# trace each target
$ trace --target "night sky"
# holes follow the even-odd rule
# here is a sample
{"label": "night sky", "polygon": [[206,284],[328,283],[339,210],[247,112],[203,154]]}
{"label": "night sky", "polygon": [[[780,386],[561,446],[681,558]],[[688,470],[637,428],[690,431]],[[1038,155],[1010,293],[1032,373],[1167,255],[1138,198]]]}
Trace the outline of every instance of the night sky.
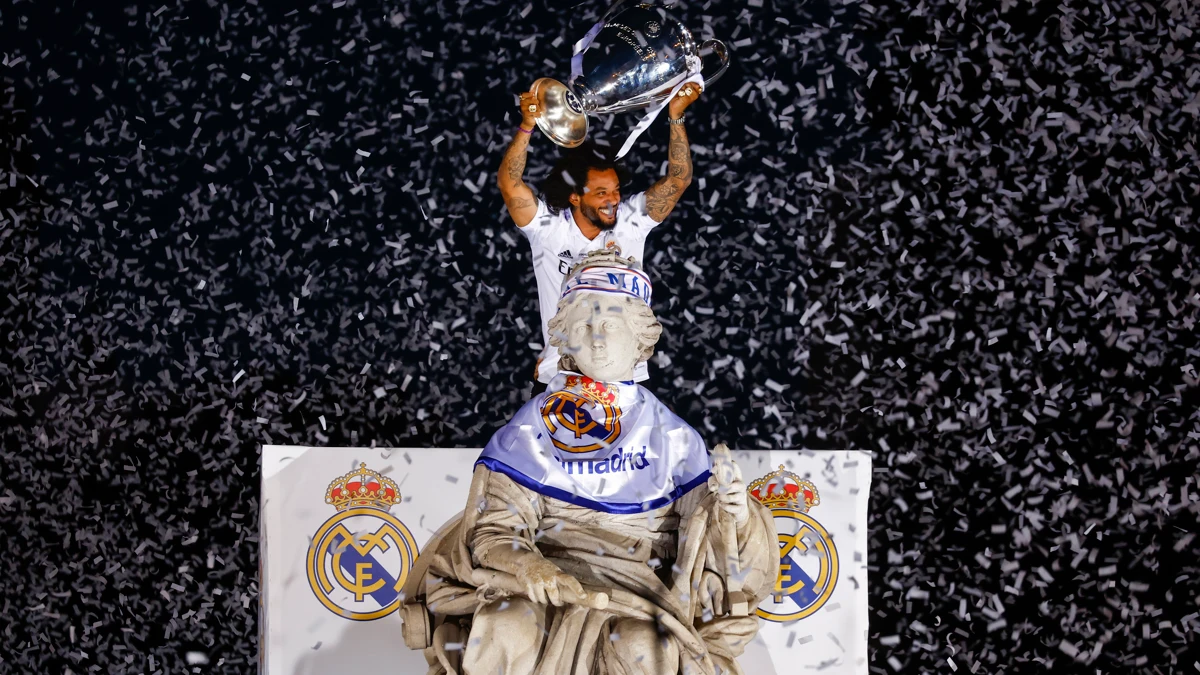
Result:
{"label": "night sky", "polygon": [[[725,39],[734,63],[686,114],[696,178],[669,219],[649,236],[646,261],[663,330],[648,386],[707,439],[737,448],[852,448],[872,451],[870,673],[1190,673],[1200,664],[1184,647],[1197,639],[1200,428],[1197,241],[1200,11],[1194,2],[715,1],[683,3],[672,9],[700,38]],[[516,96],[542,75],[567,79],[571,48],[605,7],[596,3],[406,2],[72,3],[10,1],[0,8],[0,317],[6,340],[0,364],[0,515],[8,554],[0,560],[0,673],[249,673],[257,665],[258,449],[263,444],[481,447],[527,398],[540,336],[529,246],[507,217],[494,176],[519,119]],[[625,160],[637,193],[665,171],[667,124],[660,118]],[[559,150],[535,131],[525,180],[537,187]],[[636,115],[592,121],[596,142],[618,147]],[[187,652],[205,653],[208,664],[188,666]],[[797,645],[797,674],[811,667]]]}

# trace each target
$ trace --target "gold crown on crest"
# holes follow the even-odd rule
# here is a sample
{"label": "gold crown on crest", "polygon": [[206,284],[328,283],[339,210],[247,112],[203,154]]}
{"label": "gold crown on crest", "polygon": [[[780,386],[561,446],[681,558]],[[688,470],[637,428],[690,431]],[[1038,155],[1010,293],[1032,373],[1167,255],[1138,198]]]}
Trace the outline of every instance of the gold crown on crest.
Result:
{"label": "gold crown on crest", "polygon": [[397,483],[375,471],[366,468],[365,463],[361,463],[359,468],[353,470],[347,474],[332,481],[327,490],[325,502],[335,507],[340,512],[353,507],[367,507],[376,508],[386,511],[402,500]]}
{"label": "gold crown on crest", "polygon": [[789,471],[781,464],[778,470],[751,482],[748,489],[751,495],[768,508],[785,507],[797,508],[806,513],[813,507],[820,504],[820,498],[815,484]]}

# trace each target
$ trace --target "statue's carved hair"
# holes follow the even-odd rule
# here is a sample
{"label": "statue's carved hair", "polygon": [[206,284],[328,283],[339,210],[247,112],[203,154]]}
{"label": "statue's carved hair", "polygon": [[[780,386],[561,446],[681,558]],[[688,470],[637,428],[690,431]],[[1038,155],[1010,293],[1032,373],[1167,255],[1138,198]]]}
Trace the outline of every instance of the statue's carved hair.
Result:
{"label": "statue's carved hair", "polygon": [[[651,308],[643,301],[634,297],[624,296],[621,300],[620,308],[623,315],[629,322],[636,338],[641,352],[637,364],[646,361],[653,355],[655,347],[662,334],[662,326],[655,316]],[[579,372],[572,356],[565,351],[567,344],[565,322],[568,308],[580,303],[595,303],[593,294],[583,292],[572,294],[560,300],[555,316],[547,323],[551,346],[559,347],[561,354],[559,369]]]}

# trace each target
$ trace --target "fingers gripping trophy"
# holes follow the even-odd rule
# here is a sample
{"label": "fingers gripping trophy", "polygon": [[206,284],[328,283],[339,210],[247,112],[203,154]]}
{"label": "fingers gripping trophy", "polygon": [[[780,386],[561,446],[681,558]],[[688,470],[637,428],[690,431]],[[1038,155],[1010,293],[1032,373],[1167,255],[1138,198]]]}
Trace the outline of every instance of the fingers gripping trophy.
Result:
{"label": "fingers gripping trophy", "polygon": [[610,250],[590,253],[568,273],[550,333],[562,352],[561,370],[546,391],[529,401],[491,438],[477,462],[465,512],[432,537],[409,576],[402,613],[406,645],[424,650],[431,675],[544,675],[564,673],[674,675],[742,672],[735,662],[759,628],[753,608],[773,590],[778,570],[777,532],[770,511],[748,496],[739,468],[723,444],[709,452],[699,434],[646,389],[631,381],[634,365],[650,356],[663,328],[651,310],[652,283],[637,263]]}
{"label": "fingers gripping trophy", "polygon": [[[729,63],[728,51],[722,41],[713,39],[697,45],[690,31],[661,5],[618,3],[575,46],[570,80],[566,84],[548,77],[537,79],[519,101],[526,125],[536,123],[543,133],[558,145],[568,148],[579,146],[588,135],[588,117],[640,110],[647,111],[616,155],[619,159],[630,149],[636,139],[668,104],[679,113],[725,72]],[[701,54],[709,50],[719,58],[719,66],[707,78],[703,75]]]}

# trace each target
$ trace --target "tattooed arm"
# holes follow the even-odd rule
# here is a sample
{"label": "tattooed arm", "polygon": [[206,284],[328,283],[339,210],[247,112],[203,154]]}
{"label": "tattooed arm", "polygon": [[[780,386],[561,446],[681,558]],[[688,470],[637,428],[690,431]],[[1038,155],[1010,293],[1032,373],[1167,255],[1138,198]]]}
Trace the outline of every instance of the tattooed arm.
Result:
{"label": "tattooed arm", "polygon": [[667,173],[645,192],[646,208],[651,218],[660,223],[669,215],[692,180],[693,173],[689,143],[683,124],[670,124],[669,159]]}
{"label": "tattooed arm", "polygon": [[[524,227],[532,221],[537,211],[537,203],[533,191],[522,181],[526,163],[528,146],[532,135],[518,129],[514,131],[514,137],[507,149],[498,172],[498,186],[511,217],[518,227]],[[528,105],[536,104],[536,98],[527,92],[521,95],[522,129],[530,130],[534,129],[536,117],[540,116],[540,111],[528,111]]]}

